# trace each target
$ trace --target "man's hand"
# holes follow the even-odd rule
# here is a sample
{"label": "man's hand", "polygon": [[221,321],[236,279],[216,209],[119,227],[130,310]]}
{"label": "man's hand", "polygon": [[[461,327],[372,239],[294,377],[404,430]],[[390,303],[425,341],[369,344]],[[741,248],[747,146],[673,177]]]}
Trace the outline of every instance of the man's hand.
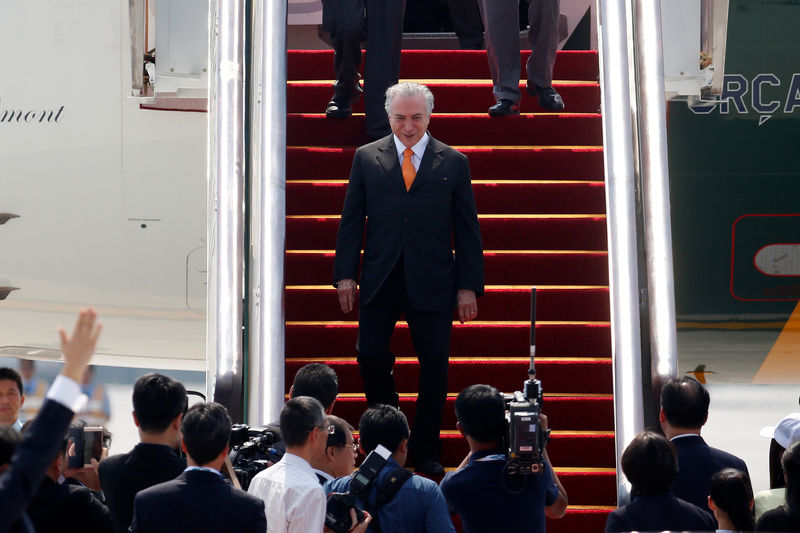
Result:
{"label": "man's hand", "polygon": [[357,290],[355,280],[351,279],[343,279],[338,281],[337,286],[337,292],[342,312],[347,313],[353,311],[356,299]]}
{"label": "man's hand", "polygon": [[84,372],[94,352],[96,344],[102,329],[102,324],[98,323],[96,313],[91,307],[80,311],[71,336],[68,337],[63,328],[57,328],[61,340],[62,352],[65,361],[60,373],[80,384]]}
{"label": "man's hand", "polygon": [[477,304],[475,292],[473,290],[465,289],[459,289],[457,295],[459,320],[462,324],[476,318],[477,314]]}

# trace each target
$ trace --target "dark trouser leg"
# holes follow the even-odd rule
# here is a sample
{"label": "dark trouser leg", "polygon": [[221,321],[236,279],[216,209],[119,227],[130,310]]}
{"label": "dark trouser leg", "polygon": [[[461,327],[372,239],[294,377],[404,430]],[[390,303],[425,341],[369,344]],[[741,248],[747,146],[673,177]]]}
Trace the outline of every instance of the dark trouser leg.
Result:
{"label": "dark trouser leg", "polygon": [[359,317],[358,362],[363,381],[367,402],[371,406],[377,403],[400,406],[393,376],[394,355],[390,352],[390,341],[397,321],[402,311],[404,295],[402,268],[397,266],[373,299],[365,306],[360,306]]}
{"label": "dark trouser leg", "polygon": [[483,28],[478,7],[477,0],[448,0],[448,6],[453,27],[462,49],[483,49]]}
{"label": "dark trouser leg", "polygon": [[387,115],[384,108],[386,89],[398,81],[400,66],[405,0],[366,0],[367,38],[364,80],[365,93],[366,133],[375,139],[391,133]]}
{"label": "dark trouser leg", "polygon": [[449,347],[453,313],[452,310],[444,311],[420,311],[407,308],[405,312],[420,366],[419,392],[409,446],[409,455],[416,460],[431,459],[438,461],[442,449],[439,437],[441,422],[446,400]]}
{"label": "dark trouser leg", "polygon": [[532,48],[532,53],[526,64],[527,76],[529,82],[540,87],[548,87],[552,85],[553,70],[559,43],[559,30],[560,0],[530,0],[528,16],[529,24],[528,40]]}
{"label": "dark trouser leg", "polygon": [[521,100],[521,93],[519,89],[520,73],[520,55],[518,25],[519,21],[518,0],[478,0],[485,31],[487,53],[493,84],[493,93],[496,100],[507,99],[517,103]]}
{"label": "dark trouser leg", "polygon": [[364,0],[323,0],[323,28],[329,32],[334,49],[334,97],[337,102],[349,103],[353,96],[353,90],[358,78],[358,71],[361,61],[361,42],[364,38]]}

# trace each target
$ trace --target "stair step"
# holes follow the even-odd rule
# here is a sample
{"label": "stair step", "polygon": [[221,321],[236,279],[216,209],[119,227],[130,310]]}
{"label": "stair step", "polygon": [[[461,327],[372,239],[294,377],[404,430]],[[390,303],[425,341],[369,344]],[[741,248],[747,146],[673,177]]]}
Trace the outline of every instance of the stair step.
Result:
{"label": "stair step", "polygon": [[[434,109],[436,113],[461,113],[465,112],[486,113],[489,107],[495,103],[491,80],[422,80],[416,80],[428,86],[434,95],[435,100]],[[332,80],[315,80],[311,81],[292,81],[288,83],[287,100],[287,112],[292,113],[313,113],[322,111],[332,96]],[[568,112],[575,113],[598,113],[600,109],[600,90],[598,82],[587,82],[571,81],[569,82],[554,82],[553,86],[563,98]],[[520,103],[520,111],[524,113],[539,113],[548,111],[539,106],[536,98],[528,95],[526,91],[525,82],[520,82],[520,89],[522,96]],[[362,97],[353,107],[355,113],[364,113],[364,101]]]}
{"label": "stair step", "polygon": [[[608,287],[545,287],[537,290],[537,319],[547,321],[606,321],[610,320]],[[341,320],[344,316],[339,308],[336,290],[333,286],[286,286],[286,320],[292,321],[315,320]],[[487,287],[485,294],[478,301],[478,319],[491,321],[514,320],[523,320],[530,315],[530,286],[524,287]]]}
{"label": "stair step", "polygon": [[[614,426],[613,401],[611,395],[551,396],[543,397],[543,412],[547,415],[551,429],[560,429],[590,431],[612,431]],[[368,407],[364,394],[340,394],[335,405],[335,414],[357,427],[360,417]],[[454,406],[456,394],[451,392],[447,398],[441,428],[455,428],[457,420],[455,416]],[[412,426],[415,416],[416,394],[400,394],[400,407]]]}
{"label": "stair step", "polygon": [[[611,359],[598,357],[571,358],[567,357],[536,357],[537,378],[541,380],[545,392],[558,392],[578,394],[610,394],[612,390]],[[449,391],[458,392],[472,384],[486,382],[491,375],[492,386],[504,391],[520,390],[529,370],[530,357],[475,357],[471,358],[452,356],[449,363],[448,385]],[[286,389],[287,393],[297,371],[303,366],[310,363],[325,363],[332,367],[338,375],[340,392],[363,391],[363,384],[355,357],[332,358],[328,357],[291,357],[286,359]],[[398,390],[413,390],[419,383],[419,365],[416,357],[398,357],[394,367],[394,377]],[[501,372],[493,371],[498,367],[503,367]]]}
{"label": "stair step", "polygon": [[[472,185],[479,213],[510,214],[524,212],[536,214],[555,214],[567,212],[592,213],[601,213],[605,211],[605,196],[604,181],[581,181],[503,180],[473,180]],[[340,212],[343,204],[348,184],[347,180],[287,180],[286,209],[288,215],[305,215],[316,214],[323,215]]]}
{"label": "stair step", "polygon": [[[454,324],[449,353],[461,356],[480,356],[490,352],[497,357],[515,357],[529,353],[529,322],[471,322],[466,324]],[[536,329],[537,354],[541,356],[610,357],[610,330],[608,322],[537,322]],[[286,357],[311,356],[344,357],[355,356],[358,322],[286,322]],[[392,352],[398,356],[409,356],[415,354],[406,322],[397,322],[392,343]]]}
{"label": "stair step", "polygon": [[[550,179],[603,180],[603,151],[601,146],[503,146],[495,144],[484,146],[460,145],[455,147],[469,158],[472,179],[522,179]],[[341,141],[337,147],[309,146],[304,142],[287,148],[287,178],[292,179],[345,179],[349,176],[355,150],[355,143],[349,145]],[[320,169],[324,169],[324,175],[320,176]]]}
{"label": "stair step", "polygon": [[[563,250],[523,250],[505,251],[485,249],[484,256],[485,282],[489,284],[524,284],[532,286],[547,285],[607,285],[609,280],[607,251]],[[287,285],[304,285],[329,281],[333,283],[334,261],[335,251],[329,250],[289,250],[286,254],[285,276]]]}
{"label": "stair step", "polygon": [[[482,79],[490,77],[486,51],[450,50],[446,51],[402,50],[400,79],[429,78],[433,71],[440,78],[460,78]],[[292,80],[309,79],[309,73],[313,73],[323,79],[333,78],[333,50],[290,50],[288,54],[287,79]],[[559,51],[556,58],[553,76],[554,80],[599,80],[599,66],[597,51]],[[521,74],[525,75],[525,65],[531,51],[521,51]]]}
{"label": "stair step", "polygon": [[[546,532],[551,533],[604,532],[607,516],[612,510],[616,509],[616,505],[612,506],[593,508],[568,508],[565,516],[557,520],[546,518]],[[616,492],[616,487],[614,487],[614,495]]]}
{"label": "stair step", "polygon": [[[606,220],[604,215],[479,215],[479,219],[484,249],[550,249],[607,250]],[[286,225],[286,249],[329,249],[335,246],[340,215],[324,216],[287,216]]]}
{"label": "stair step", "polygon": [[[485,113],[440,114],[434,113],[429,130],[434,137],[449,145],[477,144],[482,145],[514,144],[523,139],[532,144],[573,145],[595,146],[602,143],[602,128],[600,115],[595,113],[529,113],[506,117],[490,117]],[[291,113],[287,115],[287,145],[304,145],[337,146],[346,145],[359,146],[373,141],[365,134],[364,114],[356,114],[346,119],[328,119],[320,112],[312,114],[299,114]]]}

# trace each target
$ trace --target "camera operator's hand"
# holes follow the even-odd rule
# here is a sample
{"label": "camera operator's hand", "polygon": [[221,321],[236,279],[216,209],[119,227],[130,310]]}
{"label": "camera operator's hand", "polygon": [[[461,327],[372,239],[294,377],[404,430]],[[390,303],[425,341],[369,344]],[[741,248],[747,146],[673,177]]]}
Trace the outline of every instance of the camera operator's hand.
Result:
{"label": "camera operator's hand", "polygon": [[549,429],[548,418],[544,413],[540,413],[539,418],[540,416],[540,426],[542,430],[546,432]]}
{"label": "camera operator's hand", "polygon": [[[108,457],[108,448],[103,446],[100,461],[94,458],[90,459],[91,465],[82,468],[68,469],[64,472],[64,476],[68,478],[73,478],[89,489],[97,492],[101,490],[99,478],[99,463]],[[74,455],[74,442],[70,446],[69,455]]]}
{"label": "camera operator's hand", "polygon": [[[351,508],[350,510],[351,522],[354,525],[348,530],[352,533],[365,533],[370,523],[372,518],[370,514],[366,511],[362,511],[364,516],[364,520],[357,524],[357,516],[355,510]],[[326,526],[323,529],[324,533],[335,533],[331,529]]]}

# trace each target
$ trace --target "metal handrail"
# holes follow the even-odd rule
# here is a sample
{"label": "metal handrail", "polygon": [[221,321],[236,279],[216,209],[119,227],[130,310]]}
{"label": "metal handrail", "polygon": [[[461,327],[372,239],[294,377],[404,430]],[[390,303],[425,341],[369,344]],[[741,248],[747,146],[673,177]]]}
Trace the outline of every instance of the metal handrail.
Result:
{"label": "metal handrail", "polygon": [[252,114],[250,137],[251,153],[250,210],[250,230],[251,234],[248,348],[249,371],[248,376],[248,422],[252,425],[263,425],[277,419],[284,400],[284,365],[285,345],[283,284],[284,280],[286,164],[286,83],[287,49],[286,41],[287,5],[285,1],[254,0],[253,5],[253,22],[252,93],[250,99]]}

